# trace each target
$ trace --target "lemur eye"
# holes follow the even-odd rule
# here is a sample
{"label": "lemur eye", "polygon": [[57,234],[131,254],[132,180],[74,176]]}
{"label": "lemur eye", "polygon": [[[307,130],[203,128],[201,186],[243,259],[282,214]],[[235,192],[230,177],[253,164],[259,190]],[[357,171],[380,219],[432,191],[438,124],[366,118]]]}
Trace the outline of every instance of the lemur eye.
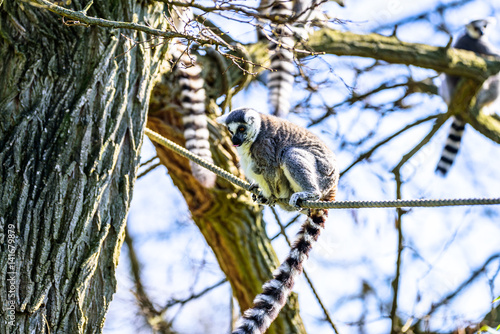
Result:
{"label": "lemur eye", "polygon": [[244,132],[245,130],[245,128],[241,126],[242,127],[240,127],[236,130],[239,132]]}

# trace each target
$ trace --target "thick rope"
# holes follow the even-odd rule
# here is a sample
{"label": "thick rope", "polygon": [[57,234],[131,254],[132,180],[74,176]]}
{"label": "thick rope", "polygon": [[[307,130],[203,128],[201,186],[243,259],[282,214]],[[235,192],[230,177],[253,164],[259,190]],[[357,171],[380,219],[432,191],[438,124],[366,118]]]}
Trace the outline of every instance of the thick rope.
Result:
{"label": "thick rope", "polygon": [[[436,200],[432,199],[400,200],[374,201],[337,201],[333,202],[317,201],[304,201],[299,204],[304,208],[326,209],[379,208],[425,207],[437,207],[450,206],[473,205],[496,205],[500,204],[500,198],[473,198],[469,199],[440,199]],[[246,190],[258,195],[259,191],[247,182],[226,171],[215,165],[210,163],[170,140],[151,130],[146,127],[145,132],[150,139],[204,167],[230,182]],[[286,199],[279,202],[288,203]]]}

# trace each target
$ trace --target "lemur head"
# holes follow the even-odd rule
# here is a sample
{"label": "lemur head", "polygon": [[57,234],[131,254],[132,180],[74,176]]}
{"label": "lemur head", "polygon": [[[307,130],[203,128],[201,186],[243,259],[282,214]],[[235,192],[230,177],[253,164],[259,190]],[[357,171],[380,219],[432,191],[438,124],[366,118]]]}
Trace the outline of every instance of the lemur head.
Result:
{"label": "lemur head", "polygon": [[249,108],[240,108],[234,110],[229,113],[217,118],[217,122],[226,125],[231,135],[232,144],[237,147],[247,145],[251,145],[255,140],[260,130],[261,122],[261,118],[259,113],[253,109]]}
{"label": "lemur head", "polygon": [[492,17],[489,17],[489,18],[478,20],[471,21],[470,23],[466,25],[467,34],[472,38],[475,39],[479,39],[484,35],[485,35],[489,27],[494,26],[496,23],[496,19]]}

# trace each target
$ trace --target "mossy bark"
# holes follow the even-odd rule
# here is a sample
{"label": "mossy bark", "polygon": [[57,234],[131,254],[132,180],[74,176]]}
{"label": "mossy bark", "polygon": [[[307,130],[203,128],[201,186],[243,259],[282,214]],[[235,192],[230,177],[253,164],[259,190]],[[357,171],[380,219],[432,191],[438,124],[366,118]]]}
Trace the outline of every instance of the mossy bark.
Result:
{"label": "mossy bark", "polygon": [[[152,48],[140,44],[133,48],[130,41],[147,41],[148,35],[131,31],[65,25],[60,17],[42,8],[30,6],[29,2],[12,0],[1,4],[0,13],[0,310],[0,333],[101,333],[108,306],[116,289],[115,270],[124,234],[124,226],[134,184],[151,88],[163,47]],[[153,26],[166,28],[162,5],[131,1],[94,2],[89,11],[90,15],[129,21],[146,19]],[[81,11],[88,1],[72,0],[69,8]]]}

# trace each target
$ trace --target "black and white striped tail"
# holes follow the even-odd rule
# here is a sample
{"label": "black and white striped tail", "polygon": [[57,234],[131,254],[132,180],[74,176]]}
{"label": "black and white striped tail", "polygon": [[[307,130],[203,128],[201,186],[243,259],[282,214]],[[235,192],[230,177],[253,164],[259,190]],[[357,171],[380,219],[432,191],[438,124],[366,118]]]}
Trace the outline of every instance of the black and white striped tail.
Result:
{"label": "black and white striped tail", "polygon": [[442,154],[435,171],[438,175],[445,176],[451,167],[458,152],[460,147],[462,137],[465,127],[465,122],[462,121],[456,118],[454,118],[453,122],[450,128],[449,134],[444,147]]}
{"label": "black and white striped tail", "polygon": [[[280,117],[286,117],[290,109],[290,98],[292,93],[295,69],[292,49],[294,45],[294,39],[290,26],[283,24],[278,24],[273,31],[273,36],[278,43],[270,42],[269,48],[271,55],[270,72],[268,78],[269,99],[272,109],[273,114]],[[270,13],[271,17],[278,17],[284,21],[291,17],[293,13],[293,1],[275,0],[272,6]]]}
{"label": "black and white striped tail", "polygon": [[[185,46],[179,45],[176,53],[174,53],[174,60],[177,64],[175,70],[175,75],[178,81],[180,88],[179,98],[182,109],[182,119],[184,126],[184,136],[186,141],[185,148],[193,153],[198,155],[209,162],[213,162],[209,142],[209,135],[205,104],[206,96],[204,87],[204,81],[201,75],[202,68],[195,62],[194,57],[187,54],[184,50]],[[190,161],[190,166],[194,177],[205,187],[209,188],[214,186],[216,179],[216,175],[208,170],[195,163]]]}
{"label": "black and white striped tail", "polygon": [[301,227],[295,241],[292,246],[288,255],[279,268],[274,271],[272,279],[263,285],[263,292],[255,297],[253,307],[245,311],[243,316],[239,320],[238,327],[234,330],[232,334],[263,334],[278,315],[280,311],[286,303],[288,296],[294,285],[296,277],[302,273],[302,267],[313,245],[317,240],[327,218],[327,210],[318,210],[313,210]]}

